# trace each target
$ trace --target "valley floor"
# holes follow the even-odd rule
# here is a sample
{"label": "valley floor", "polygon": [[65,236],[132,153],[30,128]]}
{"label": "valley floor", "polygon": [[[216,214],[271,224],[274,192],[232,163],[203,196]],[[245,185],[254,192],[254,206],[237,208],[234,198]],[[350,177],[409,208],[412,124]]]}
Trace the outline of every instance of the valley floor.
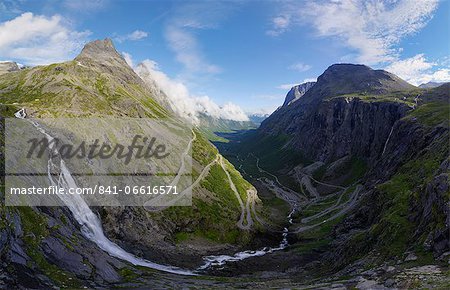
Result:
{"label": "valley floor", "polygon": [[[258,189],[258,197],[263,200],[262,218],[253,212],[259,224],[265,227],[267,231],[281,234],[280,224],[287,225],[289,246],[281,251],[226,264],[217,269],[209,269],[208,274],[223,276],[233,276],[233,287],[241,288],[292,287],[303,289],[338,289],[345,288],[372,289],[448,287],[450,283],[448,265],[445,260],[448,256],[436,264],[436,260],[430,264],[420,258],[416,257],[414,253],[406,253],[405,260],[389,261],[381,264],[366,257],[356,261],[340,269],[331,269],[321,256],[329,250],[333,229],[359,201],[363,192],[363,187],[357,178],[343,182],[339,178],[328,181],[320,180],[314,173],[324,164],[314,163],[304,167],[298,167],[284,176],[279,176],[261,166],[259,157],[252,154],[242,155],[231,150],[229,146],[218,144],[219,151]],[[294,213],[287,224],[279,216],[285,216],[290,212]],[[255,282],[259,279],[264,279],[262,283]],[[244,282],[249,278],[253,282]]]}

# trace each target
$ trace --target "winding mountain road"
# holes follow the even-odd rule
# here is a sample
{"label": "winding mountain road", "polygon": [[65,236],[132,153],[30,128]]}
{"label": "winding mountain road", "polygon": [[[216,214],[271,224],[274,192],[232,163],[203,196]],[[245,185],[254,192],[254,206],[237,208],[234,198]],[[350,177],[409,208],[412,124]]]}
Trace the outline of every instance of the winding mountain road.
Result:
{"label": "winding mountain road", "polygon": [[[249,202],[251,201],[248,197],[245,206],[240,195],[226,167],[222,156],[220,156],[219,159],[219,163],[221,167],[227,176],[230,187],[234,193],[237,200],[238,200],[240,208],[241,208],[241,213],[239,221],[238,220],[237,225],[240,229],[249,230],[253,224],[253,221],[251,215]],[[244,221],[246,218],[246,225],[244,225]]]}
{"label": "winding mountain road", "polygon": [[259,161],[260,161],[259,157],[255,156],[254,154],[250,153],[249,155],[253,156],[256,160],[256,165],[259,171],[263,173],[265,173],[273,177],[280,187],[285,188],[286,190],[295,194],[302,198],[307,199],[307,198],[303,193],[301,194],[294,190],[282,184],[279,180],[277,176],[267,171],[259,166]]}
{"label": "winding mountain road", "polygon": [[331,221],[341,216],[347,212],[355,205],[359,195],[363,187],[361,185],[357,185],[349,201],[341,205],[343,206],[335,209],[343,208],[341,210],[330,217],[320,222],[313,225],[300,226],[293,232],[296,233],[300,233],[317,227],[329,221]]}

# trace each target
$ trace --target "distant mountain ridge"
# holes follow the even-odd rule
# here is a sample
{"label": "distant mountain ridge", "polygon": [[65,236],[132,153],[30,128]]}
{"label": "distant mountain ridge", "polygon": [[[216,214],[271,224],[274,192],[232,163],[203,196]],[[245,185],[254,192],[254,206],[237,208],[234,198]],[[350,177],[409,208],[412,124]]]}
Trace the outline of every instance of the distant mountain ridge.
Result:
{"label": "distant mountain ridge", "polygon": [[435,82],[431,81],[429,82],[418,85],[420,86],[417,87],[422,88],[433,88],[438,87],[444,84],[446,82]]}
{"label": "distant mountain ridge", "polygon": [[264,120],[270,116],[270,114],[268,113],[253,113],[255,114],[250,114],[248,115],[251,122],[252,122],[257,126],[259,126]]}

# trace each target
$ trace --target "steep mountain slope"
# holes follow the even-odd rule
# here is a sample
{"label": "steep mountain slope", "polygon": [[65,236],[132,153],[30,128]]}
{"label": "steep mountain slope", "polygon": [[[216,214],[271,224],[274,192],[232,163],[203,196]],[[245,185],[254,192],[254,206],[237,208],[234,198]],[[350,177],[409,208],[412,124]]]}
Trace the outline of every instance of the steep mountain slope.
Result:
{"label": "steep mountain slope", "polygon": [[306,197],[307,201],[291,205],[298,210],[294,217],[295,231],[299,240],[298,247],[307,253],[318,253],[324,271],[336,271],[344,268],[340,275],[354,275],[358,268],[385,264],[396,265],[408,256],[418,264],[441,263],[449,249],[449,186],[449,95],[448,84],[432,89],[419,89],[391,74],[359,65],[339,64],[330,66],[318,79],[317,83],[297,101],[288,106],[281,107],[262,123],[257,132],[249,135],[236,144],[234,149],[238,157],[235,165],[243,164],[245,170],[251,170],[247,163],[256,158],[259,172],[252,170],[252,175],[259,174],[259,178],[276,178],[275,182],[298,195]]}
{"label": "steep mountain slope", "polygon": [[[226,162],[202,134],[195,127],[192,131],[193,201],[190,207],[165,207],[149,211],[142,207],[100,207],[93,209],[100,216],[105,234],[122,248],[136,255],[158,263],[174,265],[193,269],[201,264],[203,256],[225,250],[236,250],[248,243],[258,225],[249,226],[244,229],[240,226],[243,214],[236,195],[246,203],[248,190],[253,189],[230,164]],[[12,117],[17,110],[24,107],[28,117],[36,118],[45,117],[130,117],[172,121],[175,125],[184,123],[170,109],[165,102],[165,94],[148,86],[134,72],[117,52],[109,38],[88,43],[74,61],[32,68],[0,75],[0,100],[2,117]],[[86,286],[91,287],[121,281],[136,270],[130,264],[110,256],[84,235],[81,226],[67,208],[17,208],[5,207],[2,200],[0,206],[0,251],[2,258],[2,270],[8,273],[7,285],[33,285],[47,287],[52,285],[77,287]],[[109,130],[117,140],[126,142],[126,128],[116,128],[112,121]],[[78,127],[74,135],[82,139],[90,133],[95,133],[100,127]],[[180,150],[185,150],[186,144],[179,143]],[[83,180],[76,178],[81,185]]]}
{"label": "steep mountain slope", "polygon": [[[272,134],[288,134],[296,137],[291,141],[292,145],[314,160],[337,159],[349,153],[350,146],[357,150],[363,150],[377,154],[382,149],[373,147],[376,143],[372,142],[375,138],[386,139],[389,132],[383,132],[387,128],[392,127],[393,122],[403,115],[409,107],[415,105],[415,99],[419,93],[416,88],[388,72],[373,70],[363,65],[355,65],[339,64],[330,66],[318,79],[317,83],[298,101],[287,107],[282,107],[263,122],[260,128],[260,132]],[[353,134],[352,142],[342,143],[342,139],[350,134]],[[347,130],[347,132],[335,132],[338,130]],[[392,100],[396,102],[382,102],[386,100]]]}
{"label": "steep mountain slope", "polygon": [[316,83],[314,82],[306,82],[301,84],[293,87],[291,89],[286,96],[285,100],[282,106],[287,106],[298,100],[300,98]]}

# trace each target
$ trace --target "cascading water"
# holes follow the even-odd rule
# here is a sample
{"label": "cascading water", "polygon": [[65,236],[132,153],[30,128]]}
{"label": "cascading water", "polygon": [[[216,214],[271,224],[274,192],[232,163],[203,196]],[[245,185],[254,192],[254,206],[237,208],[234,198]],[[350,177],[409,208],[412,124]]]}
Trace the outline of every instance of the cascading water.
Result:
{"label": "cascading water", "polygon": [[[232,256],[228,255],[222,255],[208,256],[204,258],[205,263],[197,269],[200,271],[207,269],[211,267],[219,267],[219,270],[223,266],[228,262],[235,262],[243,260],[248,258],[261,256],[278,251],[285,249],[288,245],[288,241],[287,239],[289,232],[288,227],[284,227],[282,235],[282,240],[278,247],[274,248],[270,247],[266,247],[260,250],[252,251],[253,250],[248,250],[236,253]],[[293,223],[292,216],[295,212],[295,207],[289,214],[287,218],[290,225],[294,224]]]}
{"label": "cascading water", "polygon": [[[80,195],[64,195],[57,195],[69,209],[77,221],[82,227],[82,232],[86,237],[94,242],[103,250],[112,256],[129,262],[135,265],[141,266],[176,274],[187,275],[197,275],[190,271],[171,266],[161,265],[135,256],[127,252],[116,244],[109,240],[104,234],[100,220],[92,211]],[[52,185],[65,188],[79,188],[62,158],[59,165],[60,174],[58,180],[54,180],[51,174],[53,168],[59,168],[53,161],[51,157],[48,162],[48,177]],[[44,130],[40,124],[32,120],[30,122],[48,139],[53,155],[58,155],[55,145],[52,141],[53,137]]]}
{"label": "cascading water", "polygon": [[[92,211],[84,200],[80,195],[66,195],[62,194],[58,196],[69,209],[82,228],[82,233],[89,239],[95,243],[103,250],[112,256],[126,261],[132,264],[171,273],[185,275],[198,275],[191,271],[172,266],[162,265],[137,257],[127,252],[116,244],[108,239],[104,234],[100,220]],[[277,248],[267,247],[256,251],[248,250],[236,253],[232,256],[226,255],[208,256],[204,258],[205,263],[196,270],[200,271],[207,269],[213,266],[219,267],[229,262],[235,262],[250,258],[264,255],[285,249],[288,245],[287,239],[289,232],[288,228],[283,228],[282,240]],[[76,183],[65,163],[61,158],[58,167],[50,157],[48,163],[48,177],[51,185],[68,189],[71,188],[78,188]],[[56,143],[52,142],[54,138],[49,134],[45,130],[37,121],[30,120],[34,127],[46,137],[49,143],[52,157],[60,155],[55,146]],[[292,216],[297,208],[294,208],[287,217],[289,225],[293,224]],[[60,173],[56,181],[52,175],[53,169],[59,169]],[[22,110],[14,115],[18,118],[25,119],[25,115]]]}

